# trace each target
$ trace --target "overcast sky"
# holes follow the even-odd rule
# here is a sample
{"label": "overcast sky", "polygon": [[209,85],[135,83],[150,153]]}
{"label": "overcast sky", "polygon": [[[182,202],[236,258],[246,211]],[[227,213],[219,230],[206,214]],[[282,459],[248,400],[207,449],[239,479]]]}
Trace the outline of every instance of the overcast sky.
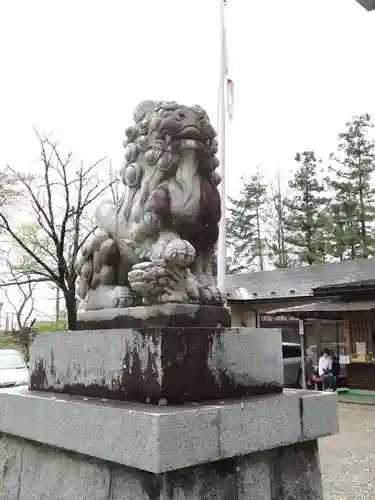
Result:
{"label": "overcast sky", "polygon": [[[134,107],[142,99],[164,99],[202,105],[216,124],[219,77],[219,0],[0,0],[0,59],[1,63],[0,96],[0,165],[10,163],[13,167],[27,171],[35,168],[38,150],[32,130],[35,125],[40,131],[50,132],[79,158],[89,163],[107,154],[120,169],[123,156],[122,141]],[[337,135],[352,115],[365,112],[375,115],[375,76],[374,65],[375,13],[369,13],[352,0],[227,0],[230,74],[235,85],[235,117],[228,129],[227,153],[228,189],[232,196],[238,191],[242,174],[250,175],[258,166],[270,179],[278,167],[285,176],[290,175],[295,151],[313,147],[323,159],[335,148]]]}

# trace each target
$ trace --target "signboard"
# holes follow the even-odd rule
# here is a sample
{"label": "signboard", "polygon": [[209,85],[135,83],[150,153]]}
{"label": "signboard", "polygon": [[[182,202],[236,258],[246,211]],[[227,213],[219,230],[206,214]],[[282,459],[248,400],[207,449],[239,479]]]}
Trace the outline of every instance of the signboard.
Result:
{"label": "signboard", "polygon": [[366,355],[367,353],[366,342],[356,342],[356,351],[357,355]]}
{"label": "signboard", "polygon": [[[264,315],[262,314],[260,315],[261,321],[273,321],[278,322],[287,321],[291,320],[291,318],[287,316],[283,315]],[[295,320],[294,317],[293,319]]]}
{"label": "signboard", "polygon": [[350,356],[346,355],[340,355],[339,360],[340,365],[346,365],[350,364]]}

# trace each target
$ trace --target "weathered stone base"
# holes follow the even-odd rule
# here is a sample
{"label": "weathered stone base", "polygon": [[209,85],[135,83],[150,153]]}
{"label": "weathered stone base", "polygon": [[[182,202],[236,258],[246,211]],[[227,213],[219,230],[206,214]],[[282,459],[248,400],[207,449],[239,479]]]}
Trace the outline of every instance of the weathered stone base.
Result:
{"label": "weathered stone base", "polygon": [[160,407],[156,406],[114,402],[45,393],[32,392],[21,388],[0,391],[0,432],[111,462],[148,471],[156,474],[238,456],[243,456],[318,438],[338,432],[338,407],[336,394],[285,390],[283,394],[246,398],[236,401],[224,400],[210,403]]}
{"label": "weathered stone base", "polygon": [[30,390],[48,391],[153,404],[178,404],[223,398],[281,392],[284,383],[281,344],[281,331],[272,329],[200,327],[159,327],[57,332],[38,335],[33,341],[30,351]]}
{"label": "weathered stone base", "polygon": [[193,304],[188,304],[168,303],[170,304],[153,305],[85,311],[79,312],[77,316],[77,330],[139,328],[152,327],[231,327],[231,319],[230,308],[226,307],[212,306],[205,306]]}
{"label": "weathered stone base", "polygon": [[233,458],[159,474],[155,474],[90,458],[3,434],[0,437],[0,498],[10,500],[50,499],[71,500],[177,500],[322,500],[323,496],[317,444],[316,440],[240,457]]}
{"label": "weathered stone base", "polygon": [[11,500],[49,499],[54,500],[317,500],[323,499],[317,447],[317,438],[338,432],[337,395],[285,389],[283,394],[246,398],[236,402],[220,401],[213,403],[167,407],[103,401],[92,399],[33,392],[19,388],[0,391],[0,499]]}

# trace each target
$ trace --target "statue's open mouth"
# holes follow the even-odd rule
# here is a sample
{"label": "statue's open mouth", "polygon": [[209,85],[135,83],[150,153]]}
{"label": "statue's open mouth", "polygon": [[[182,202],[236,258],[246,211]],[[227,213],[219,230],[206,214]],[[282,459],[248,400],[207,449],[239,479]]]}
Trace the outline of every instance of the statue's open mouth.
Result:
{"label": "statue's open mouth", "polygon": [[183,140],[194,141],[201,144],[207,148],[210,148],[212,145],[212,141],[211,137],[206,136],[202,135],[201,131],[196,127],[190,125],[183,128],[176,134],[170,135],[166,133],[165,139],[165,143],[169,144],[177,140],[179,141]]}
{"label": "statue's open mouth", "polygon": [[185,127],[181,129],[177,135],[178,138],[189,139],[197,140],[201,142],[203,142],[203,137],[200,131],[197,127],[191,126],[185,126]]}

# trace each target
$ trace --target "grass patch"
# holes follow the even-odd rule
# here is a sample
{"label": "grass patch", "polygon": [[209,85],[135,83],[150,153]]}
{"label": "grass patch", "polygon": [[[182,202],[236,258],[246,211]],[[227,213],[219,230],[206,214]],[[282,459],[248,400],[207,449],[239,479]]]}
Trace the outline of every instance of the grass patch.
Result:
{"label": "grass patch", "polygon": [[21,350],[21,347],[18,341],[14,337],[13,335],[6,333],[1,333],[0,331],[0,349],[16,349]]}
{"label": "grass patch", "polygon": [[349,390],[346,392],[339,393],[338,398],[339,396],[339,401],[344,402],[363,403],[374,404],[375,406],[375,394],[374,392],[364,393],[356,393],[355,391]]}

